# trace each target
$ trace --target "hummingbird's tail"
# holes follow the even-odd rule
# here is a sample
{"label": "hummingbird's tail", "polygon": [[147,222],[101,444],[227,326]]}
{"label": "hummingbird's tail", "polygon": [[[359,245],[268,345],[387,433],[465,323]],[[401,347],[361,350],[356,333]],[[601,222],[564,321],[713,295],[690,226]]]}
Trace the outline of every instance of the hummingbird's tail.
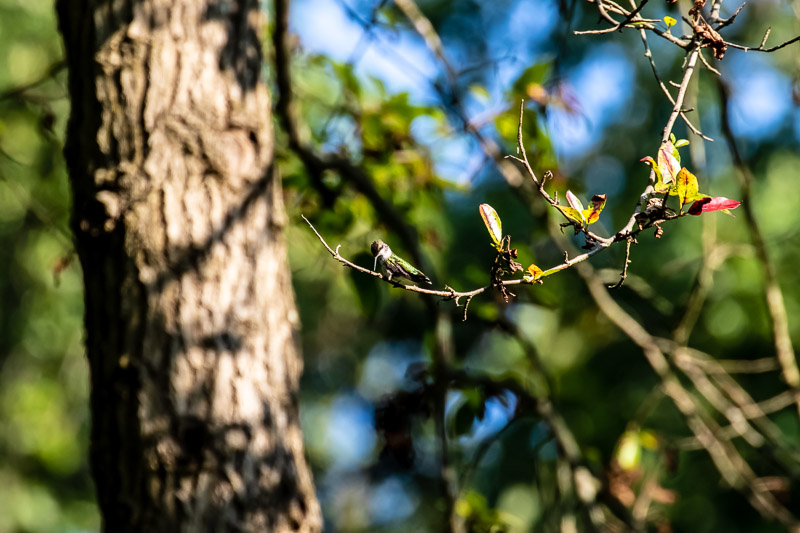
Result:
{"label": "hummingbird's tail", "polygon": [[429,285],[432,285],[432,281],[426,275],[421,272],[418,273],[409,275],[409,279],[410,279],[415,282],[420,283],[425,283]]}

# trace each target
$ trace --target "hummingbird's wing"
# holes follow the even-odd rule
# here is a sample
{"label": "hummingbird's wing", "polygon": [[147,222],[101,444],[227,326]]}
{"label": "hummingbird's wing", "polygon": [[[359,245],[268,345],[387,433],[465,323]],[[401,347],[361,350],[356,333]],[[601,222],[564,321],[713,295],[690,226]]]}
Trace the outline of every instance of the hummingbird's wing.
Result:
{"label": "hummingbird's wing", "polygon": [[405,260],[395,255],[393,263],[394,268],[397,272],[399,274],[414,282],[423,282],[427,284],[432,284],[431,280],[422,272]]}

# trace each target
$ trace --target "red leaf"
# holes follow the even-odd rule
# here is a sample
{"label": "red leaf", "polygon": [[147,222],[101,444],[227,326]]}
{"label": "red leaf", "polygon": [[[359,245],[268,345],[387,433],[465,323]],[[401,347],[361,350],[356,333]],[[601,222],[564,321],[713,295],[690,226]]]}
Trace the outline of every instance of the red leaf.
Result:
{"label": "red leaf", "polygon": [[739,206],[742,202],[722,197],[704,197],[694,202],[689,210],[689,214],[697,216],[704,212],[733,209]]}

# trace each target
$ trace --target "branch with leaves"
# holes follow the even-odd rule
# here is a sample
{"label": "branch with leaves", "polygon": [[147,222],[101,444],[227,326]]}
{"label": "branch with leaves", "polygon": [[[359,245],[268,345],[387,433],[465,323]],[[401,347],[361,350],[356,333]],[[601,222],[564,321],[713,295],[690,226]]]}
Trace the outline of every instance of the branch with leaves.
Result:
{"label": "branch with leaves", "polygon": [[[575,33],[609,33],[626,28],[638,28],[656,81],[670,102],[671,112],[662,132],[661,143],[655,155],[641,159],[651,167],[650,177],[626,225],[611,237],[601,237],[589,228],[598,220],[608,199],[604,194],[594,194],[587,205],[568,189],[565,194],[567,204],[560,203],[557,192],[550,193],[545,189],[551,174],[546,172],[539,179],[528,158],[523,137],[524,103],[520,105],[517,154],[505,157],[520,164],[540,197],[565,219],[561,226],[584,236],[586,252],[571,256],[565,251],[565,261],[544,271],[534,264],[525,269],[516,260],[518,251],[511,247],[511,237],[502,233],[502,223],[498,212],[486,203],[477,206],[497,254],[489,272],[489,284],[470,291],[458,291],[447,285],[441,290],[399,283],[390,277],[357,265],[340,255],[341,244],[333,250],[307,219],[309,225],[333,258],[347,267],[384,280],[401,289],[456,301],[456,306],[464,299],[464,320],[471,298],[493,289],[509,300],[509,286],[542,283],[552,274],[576,266],[602,312],[640,347],[661,381],[660,393],[670,398],[683,416],[699,447],[706,450],[723,478],[746,496],[758,511],[790,527],[797,527],[797,520],[765,486],[731,440],[739,438],[771,460],[782,462],[784,453],[791,457],[796,452],[765,415],[773,409],[780,409],[795,397],[794,392],[781,393],[763,404],[754,401],[730,375],[724,365],[715,365],[713,358],[684,346],[689,332],[685,325],[693,322],[692,314],[697,312],[692,304],[674,340],[656,338],[615,303],[585,260],[619,242],[625,242],[625,261],[617,288],[628,276],[631,248],[642,231],[653,227],[660,238],[665,223],[689,215],[697,216],[714,211],[728,212],[740,206],[740,201],[701,193],[697,176],[681,163],[679,149],[689,142],[675,138],[672,131],[679,116],[693,133],[710,141],[688,118],[684,102],[699,60],[713,72],[718,73],[703,56],[703,48],[709,48],[719,61],[728,46],[739,47],[723,40],[718,31],[733,23],[741,8],[727,19],[719,19],[719,0],[712,4],[710,13],[702,13],[703,3],[697,1],[686,19],[692,29],[691,35],[676,37],[669,32],[676,19],[664,19],[665,29],[660,28],[660,20],[643,18],[641,14],[647,0],[627,10],[608,0],[598,0],[597,5],[602,17],[614,26],[603,31]],[[646,36],[648,30],[687,51],[680,83],[671,84],[678,90],[674,95],[660,79]],[[432,26],[411,0],[398,4],[447,71],[451,83],[454,72],[447,62],[441,43]],[[467,128],[486,151],[486,136]],[[796,38],[771,49],[765,49],[766,37],[758,49],[765,52],[791,44]],[[774,454],[763,445],[767,442],[781,450],[781,454]],[[522,279],[507,279],[519,272],[523,272]],[[763,367],[775,368],[774,362]],[[448,385],[457,389],[457,382]],[[721,426],[716,417],[723,418]]]}
{"label": "branch with leaves", "polygon": [[[570,191],[565,192],[569,206],[560,204],[556,193],[553,197],[544,189],[549,172],[539,181],[529,162],[522,134],[524,102],[521,102],[518,132],[519,151],[522,157],[507,156],[523,164],[540,195],[567,221],[561,224],[562,228],[572,227],[575,234],[584,234],[586,252],[570,258],[567,253],[562,263],[544,270],[534,264],[528,265],[522,279],[503,279],[524,269],[516,262],[517,250],[510,247],[510,236],[503,235],[501,218],[489,204],[480,204],[479,212],[486,226],[497,254],[490,270],[490,281],[488,285],[467,291],[458,291],[448,285],[440,290],[405,284],[392,280],[392,276],[370,270],[353,263],[339,254],[340,244],[334,250],[317,231],[304,215],[303,218],[333,258],[349,268],[384,280],[396,287],[413,292],[454,300],[458,307],[464,298],[464,320],[466,320],[468,306],[472,298],[493,288],[500,292],[506,302],[510,299],[509,286],[542,283],[544,278],[567,269],[586,260],[617,242],[625,242],[627,251],[640,232],[656,227],[656,237],[660,237],[663,232],[661,225],[687,215],[699,215],[705,212],[720,210],[726,212],[737,207],[740,202],[722,197],[713,197],[700,193],[696,176],[680,165],[680,154],[677,147],[688,145],[686,140],[675,141],[674,137],[661,145],[656,160],[649,156],[641,160],[650,164],[657,179],[645,192],[651,190],[664,196],[651,198],[645,210],[640,211],[640,203],[631,218],[637,227],[624,227],[612,237],[602,237],[589,230],[589,226],[598,221],[606,203],[606,195],[599,194],[592,197],[589,207],[585,208],[581,200]],[[680,208],[676,211],[666,205],[669,196],[677,196]],[[627,253],[622,279],[626,276],[629,260]],[[375,247],[372,252],[378,259]]]}

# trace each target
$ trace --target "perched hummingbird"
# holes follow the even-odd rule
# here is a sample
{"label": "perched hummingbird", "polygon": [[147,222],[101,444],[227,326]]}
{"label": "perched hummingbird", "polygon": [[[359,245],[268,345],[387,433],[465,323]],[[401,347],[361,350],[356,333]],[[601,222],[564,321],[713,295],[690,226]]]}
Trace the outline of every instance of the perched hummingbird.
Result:
{"label": "perched hummingbird", "polygon": [[394,276],[403,277],[415,282],[423,282],[427,284],[431,284],[431,280],[423,273],[408,262],[392,252],[391,248],[381,240],[377,240],[371,243],[371,250],[375,258],[373,269],[374,271],[380,261],[381,272],[390,282]]}

